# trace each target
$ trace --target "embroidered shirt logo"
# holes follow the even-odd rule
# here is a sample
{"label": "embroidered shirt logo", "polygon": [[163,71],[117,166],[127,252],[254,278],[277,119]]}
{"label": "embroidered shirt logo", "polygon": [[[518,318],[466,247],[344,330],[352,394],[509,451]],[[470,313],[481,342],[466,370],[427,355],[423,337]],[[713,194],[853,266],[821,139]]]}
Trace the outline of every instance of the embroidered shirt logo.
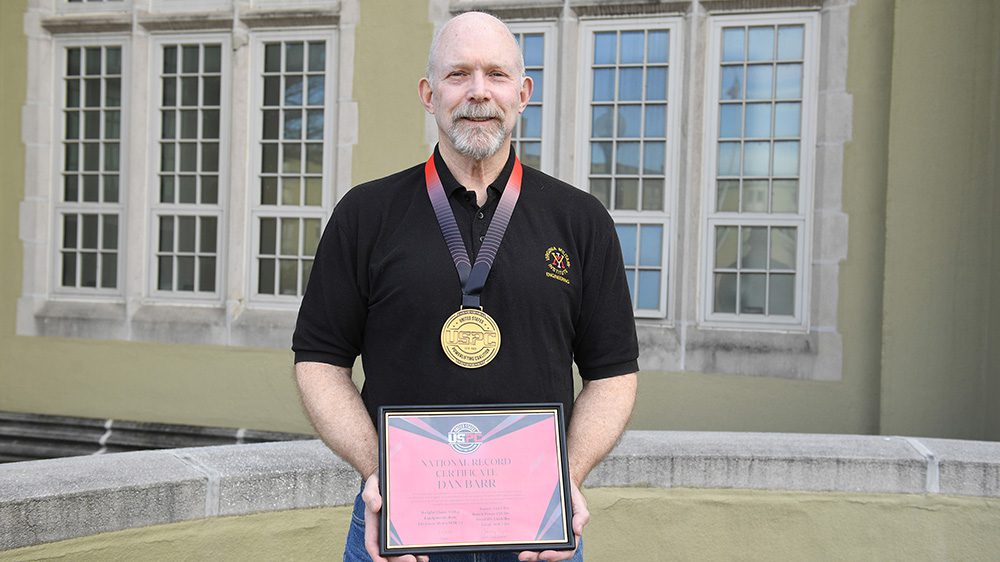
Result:
{"label": "embroidered shirt logo", "polygon": [[569,280],[566,276],[571,266],[571,261],[569,255],[562,248],[553,246],[548,248],[545,253],[545,259],[549,271],[545,272],[546,276],[560,281],[567,284],[571,284]]}

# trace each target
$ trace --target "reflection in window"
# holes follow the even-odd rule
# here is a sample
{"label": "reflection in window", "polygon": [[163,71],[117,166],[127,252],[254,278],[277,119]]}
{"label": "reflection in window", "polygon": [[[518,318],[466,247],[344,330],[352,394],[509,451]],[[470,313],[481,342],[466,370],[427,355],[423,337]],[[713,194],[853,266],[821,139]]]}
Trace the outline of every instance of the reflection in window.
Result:
{"label": "reflection in window", "polygon": [[258,232],[256,239],[256,295],[301,297],[310,274],[314,256],[321,232],[324,210],[324,140],[326,132],[326,101],[328,96],[326,40],[303,41],[268,42],[263,45],[263,63],[259,73],[261,134],[260,141],[261,155],[256,177],[259,189],[256,197],[254,219]]}
{"label": "reflection in window", "polygon": [[159,105],[160,128],[157,203],[155,210],[157,234],[155,287],[157,291],[211,293],[218,291],[219,252],[217,242],[221,217],[220,194],[220,143],[222,84],[222,48],[220,44],[171,44],[162,46],[161,87]]}
{"label": "reflection in window", "polygon": [[[591,86],[589,94],[589,164],[587,172],[590,191],[612,212],[618,226],[634,308],[637,315],[662,316],[666,309],[665,292],[667,277],[665,263],[668,210],[667,200],[668,90],[670,67],[670,29],[654,29],[595,30],[591,55]],[[656,224],[643,224],[650,218],[655,218]]]}
{"label": "reflection in window", "polygon": [[710,214],[712,249],[711,313],[724,315],[792,316],[796,314],[796,288],[801,269],[796,259],[804,214],[800,207],[800,186],[805,28],[802,24],[775,25],[723,26],[720,33],[719,88],[717,94],[716,166],[714,172],[714,206]]}

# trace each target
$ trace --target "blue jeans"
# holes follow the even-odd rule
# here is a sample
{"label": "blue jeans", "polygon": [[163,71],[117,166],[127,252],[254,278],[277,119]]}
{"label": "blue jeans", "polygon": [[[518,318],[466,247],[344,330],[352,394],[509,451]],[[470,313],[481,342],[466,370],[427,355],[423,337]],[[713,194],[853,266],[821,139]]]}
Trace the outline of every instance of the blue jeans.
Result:
{"label": "blue jeans", "polygon": [[[367,553],[364,543],[364,513],[365,505],[360,493],[355,500],[352,516],[344,553],[344,562],[372,562],[371,558]],[[484,552],[486,553],[456,554],[438,554],[430,556],[431,562],[517,562],[517,552]],[[577,550],[570,562],[583,562],[583,541],[580,540]]]}

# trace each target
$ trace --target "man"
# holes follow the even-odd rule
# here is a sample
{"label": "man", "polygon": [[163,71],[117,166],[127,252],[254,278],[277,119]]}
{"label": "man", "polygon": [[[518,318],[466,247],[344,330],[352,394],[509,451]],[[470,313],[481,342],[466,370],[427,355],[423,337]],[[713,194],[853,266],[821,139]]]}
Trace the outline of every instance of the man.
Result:
{"label": "man", "polygon": [[[567,444],[571,479],[574,533],[579,538],[590,516],[578,486],[617,441],[630,415],[634,401],[638,350],[620,248],[611,218],[594,197],[527,167],[517,186],[519,166],[511,146],[511,131],[533,92],[516,41],[502,21],[478,12],[453,17],[439,32],[432,43],[426,76],[418,84],[420,100],[438,124],[440,142],[430,162],[352,189],[337,206],[320,244],[293,339],[298,384],[307,413],[325,443],[359,472],[364,481],[349,534],[345,560],[384,560],[377,555],[378,515],[381,508],[377,474],[377,438],[374,423],[379,405],[563,402],[569,421]],[[481,297],[481,307],[503,331],[500,349],[483,366],[448,357],[439,334],[450,315]],[[465,251],[473,262],[488,239],[493,216],[504,213],[500,200],[512,188],[520,194],[481,292],[464,289],[455,265]],[[582,552],[529,552],[479,555],[479,560],[582,560]],[[465,247],[456,253],[449,251],[436,212],[453,215]],[[367,379],[360,396],[351,380],[351,367],[360,353]],[[443,193],[436,208],[428,194],[429,169],[437,174]],[[572,364],[575,360],[585,383],[580,395],[573,401]],[[474,560],[460,555],[434,556],[434,560]],[[428,556],[402,556],[401,561],[428,561]]]}

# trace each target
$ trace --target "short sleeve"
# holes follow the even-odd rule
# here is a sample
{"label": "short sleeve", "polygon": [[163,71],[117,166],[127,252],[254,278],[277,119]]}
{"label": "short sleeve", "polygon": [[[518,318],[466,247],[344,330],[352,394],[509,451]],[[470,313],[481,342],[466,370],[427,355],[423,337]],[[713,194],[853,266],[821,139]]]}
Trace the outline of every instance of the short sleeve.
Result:
{"label": "short sleeve", "polygon": [[320,362],[350,368],[361,351],[367,314],[367,270],[359,244],[357,230],[350,225],[355,222],[339,207],[328,224],[318,247],[310,277],[300,307],[292,343],[296,363],[304,361]]}
{"label": "short sleeve", "polygon": [[584,263],[582,304],[577,333],[574,342],[574,358],[583,379],[590,380],[599,379],[638,372],[638,348],[634,318],[621,250],[613,222],[607,215],[597,228],[591,244],[593,251],[587,253],[587,258]]}

